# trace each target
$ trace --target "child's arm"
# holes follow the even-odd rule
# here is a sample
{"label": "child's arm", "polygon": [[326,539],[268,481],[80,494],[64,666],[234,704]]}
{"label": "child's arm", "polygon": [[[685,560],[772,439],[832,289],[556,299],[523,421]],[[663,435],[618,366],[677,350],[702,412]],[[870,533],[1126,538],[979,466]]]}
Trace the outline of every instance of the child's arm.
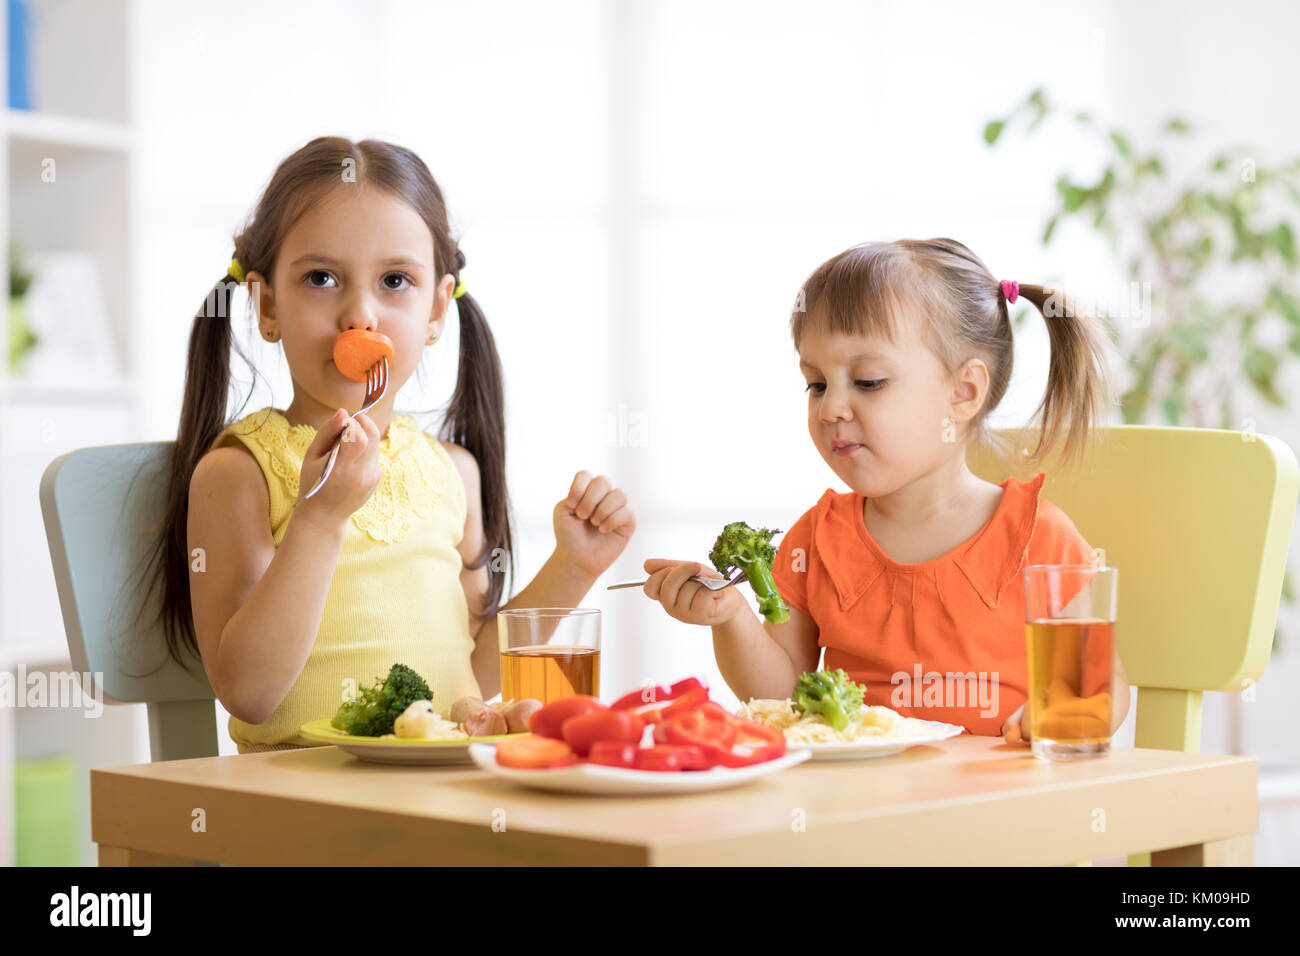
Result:
{"label": "child's arm", "polygon": [[735,586],[714,592],[689,579],[693,576],[720,577],[713,568],[697,562],[676,562],[650,558],[643,567],[652,575],[644,587],[645,594],[661,603],[671,616],[683,622],[710,626],[713,632],[715,657],[724,680],[742,702],[751,698],[783,699],[789,697],[801,673],[816,670],[820,656],[817,627],[812,617],[790,606],[788,621],[778,624],[761,620]]}
{"label": "child's arm", "polygon": [[1127,675],[1116,647],[1113,651],[1113,672],[1111,689],[1112,699],[1112,713],[1110,731],[1113,735],[1125,719],[1129,710],[1130,692]]}
{"label": "child's arm", "polygon": [[[269,521],[270,501],[265,477],[253,456],[241,447],[217,448],[201,458],[191,479],[187,525],[188,553],[203,549],[202,562],[191,559],[189,580],[196,639],[209,684],[229,714],[251,725],[265,721],[290,691],[313,648],[350,515],[369,498],[379,480],[378,429],[367,415],[357,415],[341,448],[332,475],[323,488],[294,512],[278,550],[274,545]],[[320,431],[304,456],[303,487],[318,474],[334,438],[342,428],[346,413],[340,410]]]}
{"label": "child's arm", "polygon": [[[582,471],[574,479],[568,498],[555,506],[556,549],[530,583],[501,608],[556,607],[578,607],[598,577],[621,552],[635,528],[635,520],[624,495],[603,477],[594,478]],[[492,556],[482,568],[463,570],[461,579],[469,609],[470,632],[476,641],[471,663],[483,699],[492,699],[501,689],[497,615],[482,617],[477,612],[484,608],[491,573],[505,573],[492,569]],[[458,549],[465,563],[476,560],[484,544],[479,468],[469,451],[449,442],[444,443],[464,482],[467,502],[466,528]]]}

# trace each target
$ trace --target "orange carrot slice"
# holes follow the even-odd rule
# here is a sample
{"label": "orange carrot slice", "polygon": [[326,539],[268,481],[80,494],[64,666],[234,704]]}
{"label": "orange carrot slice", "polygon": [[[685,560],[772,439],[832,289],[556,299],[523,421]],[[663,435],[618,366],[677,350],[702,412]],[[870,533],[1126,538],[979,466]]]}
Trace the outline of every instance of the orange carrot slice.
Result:
{"label": "orange carrot slice", "polygon": [[367,372],[383,358],[387,358],[391,364],[394,354],[392,343],[386,335],[373,331],[361,329],[347,329],[336,338],[333,350],[333,359],[336,366],[342,374],[350,379],[363,382],[367,380]]}

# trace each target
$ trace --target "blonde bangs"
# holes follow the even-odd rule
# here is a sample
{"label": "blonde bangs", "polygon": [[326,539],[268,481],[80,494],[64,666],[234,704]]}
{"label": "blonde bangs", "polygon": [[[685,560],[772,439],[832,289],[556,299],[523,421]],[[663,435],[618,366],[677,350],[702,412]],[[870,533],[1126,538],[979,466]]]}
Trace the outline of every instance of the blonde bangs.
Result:
{"label": "blonde bangs", "polygon": [[804,332],[810,329],[825,333],[879,337],[896,346],[902,339],[908,317],[919,303],[907,300],[900,290],[921,287],[915,269],[908,256],[891,243],[866,243],[849,249],[822,264],[806,279],[791,315],[791,331],[796,350]]}

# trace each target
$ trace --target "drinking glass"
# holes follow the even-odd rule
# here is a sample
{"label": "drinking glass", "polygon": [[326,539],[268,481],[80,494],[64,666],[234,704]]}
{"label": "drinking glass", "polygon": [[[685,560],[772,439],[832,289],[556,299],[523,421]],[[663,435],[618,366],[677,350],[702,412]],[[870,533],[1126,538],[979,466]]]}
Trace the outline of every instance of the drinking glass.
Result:
{"label": "drinking glass", "polygon": [[1075,565],[1030,565],[1024,571],[1028,673],[1028,709],[1032,751],[1037,757],[1053,760],[1068,760],[1104,755],[1110,751],[1111,692],[1117,600],[1117,569],[1109,566]]}
{"label": "drinking glass", "polygon": [[524,608],[498,611],[498,628],[503,701],[533,698],[545,704],[553,700],[580,695],[599,696],[601,611],[590,608]]}

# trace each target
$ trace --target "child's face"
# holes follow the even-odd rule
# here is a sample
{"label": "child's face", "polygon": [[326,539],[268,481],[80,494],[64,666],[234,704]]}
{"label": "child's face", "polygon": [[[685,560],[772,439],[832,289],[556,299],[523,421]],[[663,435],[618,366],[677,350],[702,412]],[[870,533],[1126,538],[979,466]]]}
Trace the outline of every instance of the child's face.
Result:
{"label": "child's face", "polygon": [[882,337],[825,332],[809,321],[799,343],[800,368],[808,385],[808,426],[814,444],[835,473],[855,492],[871,499],[887,496],[962,452],[958,422],[968,419],[983,397],[975,383],[961,380],[973,370],[977,380],[984,365],[977,359],[965,366],[956,384],[949,379],[936,355],[907,328],[894,346]]}
{"label": "child's face", "polygon": [[435,265],[433,239],[428,227],[410,206],[377,189],[345,183],[291,227],[278,253],[269,288],[260,288],[260,327],[278,332],[294,380],[296,400],[311,398],[326,409],[359,408],[367,386],[344,376],[333,363],[333,346],[338,335],[351,327],[377,331],[389,337],[395,349],[383,404],[391,405],[394,396],[415,369],[431,335],[440,336],[453,285],[451,275],[440,276]]}

